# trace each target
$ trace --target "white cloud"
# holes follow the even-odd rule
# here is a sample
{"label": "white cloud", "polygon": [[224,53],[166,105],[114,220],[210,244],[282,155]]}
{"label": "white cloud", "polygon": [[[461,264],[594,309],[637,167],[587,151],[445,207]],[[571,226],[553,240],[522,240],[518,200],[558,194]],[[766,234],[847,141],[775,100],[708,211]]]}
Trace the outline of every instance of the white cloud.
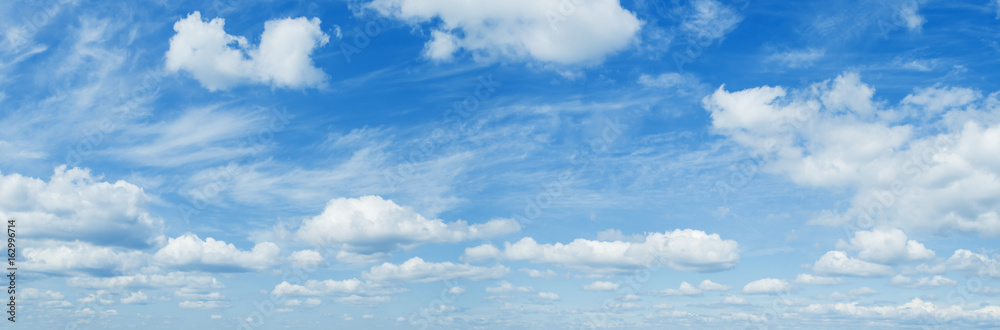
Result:
{"label": "white cloud", "polygon": [[146,294],[141,291],[130,292],[127,296],[121,298],[121,303],[126,304],[144,304],[150,302],[149,298]]}
{"label": "white cloud", "polygon": [[859,250],[858,258],[864,260],[878,263],[891,264],[904,261],[932,259],[936,256],[934,252],[926,248],[923,244],[913,240],[908,240],[907,236],[901,229],[874,229],[870,231],[857,231],[850,240],[849,244],[842,241],[837,244],[838,249]]}
{"label": "white cloud", "polygon": [[738,14],[735,8],[725,5],[718,1],[714,0],[693,0],[689,8],[686,8],[685,17],[680,26],[680,29],[688,34],[692,40],[708,40],[712,41],[723,38],[726,34],[733,30],[743,20],[742,16]]}
{"label": "white cloud", "polygon": [[1000,278],[1000,257],[995,257],[991,258],[985,255],[972,252],[968,250],[960,249],[955,251],[953,255],[945,262],[948,268],[967,272],[983,276],[987,276],[996,278]]}
{"label": "white cloud", "polygon": [[991,305],[975,310],[966,310],[961,306],[940,307],[930,302],[926,302],[916,297],[912,301],[898,306],[885,305],[881,306],[859,306],[858,302],[830,304],[813,304],[797,309],[801,314],[837,314],[854,317],[884,320],[884,319],[931,320],[954,321],[958,320],[969,321],[993,321],[1000,320],[1000,307]]}
{"label": "white cloud", "polygon": [[509,273],[509,269],[501,265],[490,267],[482,267],[465,264],[456,264],[449,262],[434,263],[425,261],[418,257],[414,257],[399,265],[386,263],[373,267],[362,275],[365,279],[377,281],[400,280],[412,282],[430,282],[450,279],[463,278],[472,280],[497,279]]}
{"label": "white cloud", "polygon": [[923,88],[916,88],[912,93],[907,95],[900,104],[918,106],[923,110],[930,113],[941,113],[947,110],[968,105],[982,97],[980,92],[969,88],[953,87],[944,87],[939,84],[934,86]]}
{"label": "white cloud", "polygon": [[820,258],[812,267],[813,271],[821,274],[834,275],[839,275],[863,277],[872,277],[887,276],[892,274],[892,269],[888,266],[869,262],[849,257],[846,252],[840,251],[829,251]]}
{"label": "white cloud", "polygon": [[922,26],[927,20],[919,14],[919,7],[920,3],[916,1],[905,1],[899,8],[900,12],[899,15],[908,29],[912,31],[920,31]]}
{"label": "white cloud", "polygon": [[336,303],[350,305],[361,305],[368,306],[377,305],[383,303],[388,302],[392,300],[392,298],[385,296],[367,296],[349,295],[351,296],[337,298],[334,300]]}
{"label": "white cloud", "polygon": [[189,233],[176,238],[170,238],[168,244],[154,254],[153,259],[156,263],[181,269],[199,269],[229,272],[267,269],[275,266],[280,263],[280,249],[276,244],[269,242],[258,243],[249,251],[242,251],[238,249],[231,243],[216,240],[210,237],[203,241],[196,235]]}
{"label": "white cloud", "polygon": [[537,296],[541,299],[548,300],[558,300],[561,298],[558,294],[550,292],[539,292]]}
{"label": "white cloud", "polygon": [[632,13],[622,8],[618,1],[610,0],[587,1],[533,0],[518,0],[485,2],[469,0],[376,0],[365,5],[383,16],[392,17],[412,24],[433,23],[431,38],[425,45],[424,56],[436,60],[449,60],[460,51],[470,52],[476,59],[485,60],[499,59],[512,60],[534,59],[538,61],[561,64],[591,63],[601,61],[604,57],[623,49],[633,42],[642,24]]}
{"label": "white cloud", "polygon": [[447,291],[449,294],[458,295],[464,294],[467,290],[466,289],[461,287],[456,286],[451,288]]}
{"label": "white cloud", "polygon": [[[528,275],[529,277],[533,278],[550,279],[554,279],[558,277],[558,274],[554,271],[550,269],[547,269],[543,271],[534,269],[522,268],[518,270]],[[495,255],[497,254],[492,254]]]}
{"label": "white cloud", "polygon": [[209,276],[182,272],[173,272],[165,274],[143,274],[127,275],[101,278],[97,277],[72,277],[67,280],[67,284],[71,286],[94,289],[99,289],[120,290],[126,288],[158,288],[181,287],[196,289],[216,289],[225,287],[213,277]]}
{"label": "white cloud", "polygon": [[130,250],[114,247],[102,247],[77,241],[68,243],[48,242],[36,245],[38,247],[25,248],[21,253],[25,259],[24,264],[25,268],[36,272],[61,274],[84,273],[92,273],[96,275],[107,275],[113,272],[124,272],[136,270],[147,262],[149,256],[140,251]]}
{"label": "white cloud", "polygon": [[924,277],[916,280],[902,275],[897,275],[889,280],[891,285],[904,286],[912,288],[941,287],[939,286],[953,286],[957,285],[957,282],[948,278],[938,275],[931,278]]}
{"label": "white cloud", "polygon": [[21,235],[35,239],[56,239],[66,241],[78,241],[99,245],[132,248],[147,248],[162,243],[162,220],[151,215],[147,209],[150,199],[139,186],[120,180],[112,183],[101,181],[102,177],[92,175],[89,170],[77,168],[69,169],[64,165],[56,168],[48,183],[40,179],[24,177],[18,174],[0,175],[0,216],[4,219],[32,219],[18,223]]}
{"label": "white cloud", "polygon": [[677,289],[666,289],[662,291],[656,292],[657,294],[668,295],[668,296],[675,295],[685,295],[690,296],[702,294],[702,290],[695,287],[687,282],[682,282]]}
{"label": "white cloud", "polygon": [[726,295],[720,303],[726,305],[747,305],[750,303],[744,297],[740,297],[731,295]]}
{"label": "white cloud", "polygon": [[618,290],[619,284],[611,282],[603,281],[596,281],[589,284],[584,285],[582,289],[589,291],[613,291]]}
{"label": "white cloud", "polygon": [[700,290],[707,291],[726,291],[732,289],[732,286],[716,283],[706,279],[701,282],[698,287]]}
{"label": "white cloud", "polygon": [[617,272],[649,265],[657,260],[674,269],[685,271],[714,271],[732,268],[739,260],[739,251],[737,242],[730,240],[723,240],[716,234],[709,235],[702,231],[688,229],[671,232],[648,234],[642,242],[598,241],[577,239],[568,244],[539,244],[529,236],[515,243],[505,242],[503,251],[489,245],[484,245],[466,249],[465,258],[472,261],[488,258],[496,258],[510,260],[526,260],[536,263],[552,263],[574,268],[612,272]]}
{"label": "white cloud", "polygon": [[289,259],[294,267],[309,269],[328,265],[328,263],[319,252],[312,250],[300,250],[292,253]]}
{"label": "white cloud", "polygon": [[511,292],[515,291],[525,293],[534,292],[534,288],[522,286],[517,287],[505,280],[500,282],[494,287],[488,287],[484,290],[488,293],[500,293]]}
{"label": "white cloud", "polygon": [[792,291],[792,285],[787,281],[782,279],[766,278],[758,280],[746,284],[742,290],[742,293],[747,294],[773,294]]}
{"label": "white cloud", "polygon": [[302,225],[296,233],[297,237],[314,246],[321,246],[331,244],[339,244],[347,251],[366,254],[390,252],[398,248],[410,248],[426,243],[457,242],[485,238],[512,233],[521,229],[516,221],[508,219],[497,219],[481,224],[470,225],[461,220],[455,222],[447,223],[439,219],[429,220],[409,208],[403,207],[377,196],[365,196],[360,198],[341,198],[330,200],[322,214],[303,221]]}
{"label": "white cloud", "polygon": [[793,50],[775,53],[769,56],[766,61],[771,62],[775,62],[781,65],[791,68],[804,68],[812,66],[816,61],[825,55],[825,50],[810,48],[809,49]]}
{"label": "white cloud", "polygon": [[344,280],[307,280],[303,285],[291,284],[284,281],[276,285],[272,291],[272,294],[278,296],[318,296],[341,295],[353,294],[372,295],[393,293],[399,291],[394,289],[384,287],[378,284],[353,278]]}
{"label": "white cloud", "polygon": [[105,290],[97,290],[97,291],[77,300],[79,303],[86,304],[91,304],[95,303],[98,304],[107,305],[115,302],[111,299],[112,297],[109,291]]}
{"label": "white cloud", "polygon": [[799,274],[793,282],[798,284],[817,285],[832,285],[841,284],[845,283],[844,279],[837,277],[832,277],[818,276],[807,274]]}
{"label": "white cloud", "polygon": [[38,289],[32,288],[24,288],[19,291],[17,298],[24,299],[30,301],[55,300],[61,300],[65,297],[60,293],[55,291],[47,290],[43,291]]}
{"label": "white cloud", "polygon": [[[762,151],[772,158],[762,166],[763,171],[784,174],[800,185],[837,188],[853,188],[855,192],[849,208],[842,212],[829,211],[811,220],[811,224],[838,226],[847,225],[884,227],[944,234],[955,232],[988,237],[1000,236],[1000,213],[991,206],[1000,192],[1000,181],[993,180],[1000,165],[1000,155],[990,152],[1000,146],[1000,126],[990,115],[990,99],[969,102],[970,97],[978,98],[978,94],[945,86],[933,87],[937,92],[921,91],[894,109],[874,100],[874,88],[864,84],[856,73],[846,73],[832,80],[814,84],[805,89],[788,91],[781,87],[760,87],[730,93],[721,88],[702,101],[712,116],[714,129],[742,146]],[[924,116],[930,111],[911,111],[917,105],[947,109],[939,116]],[[938,129],[929,131],[904,122],[925,122]],[[967,103],[961,110],[953,107]]]}
{"label": "white cloud", "polygon": [[267,21],[258,46],[251,46],[246,38],[227,34],[224,30],[225,19],[215,18],[207,22],[203,21],[200,12],[196,11],[174,24],[175,35],[170,39],[170,46],[165,55],[167,69],[172,72],[187,71],[206,88],[212,91],[224,90],[237,85],[249,83],[259,83],[288,88],[319,87],[325,82],[326,74],[314,65],[310,57],[315,49],[328,43],[330,37],[321,31],[319,18],[286,18]]}

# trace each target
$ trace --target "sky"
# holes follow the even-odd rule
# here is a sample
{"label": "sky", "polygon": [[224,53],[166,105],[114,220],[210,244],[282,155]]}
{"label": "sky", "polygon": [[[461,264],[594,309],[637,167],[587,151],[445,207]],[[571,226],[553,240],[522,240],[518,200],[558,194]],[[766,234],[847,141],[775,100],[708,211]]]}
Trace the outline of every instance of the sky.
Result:
{"label": "sky", "polygon": [[1000,1],[539,0],[159,1],[16,0],[0,2],[0,218],[14,221],[17,278],[15,322],[3,326],[15,329],[271,329],[772,328],[1000,328]]}

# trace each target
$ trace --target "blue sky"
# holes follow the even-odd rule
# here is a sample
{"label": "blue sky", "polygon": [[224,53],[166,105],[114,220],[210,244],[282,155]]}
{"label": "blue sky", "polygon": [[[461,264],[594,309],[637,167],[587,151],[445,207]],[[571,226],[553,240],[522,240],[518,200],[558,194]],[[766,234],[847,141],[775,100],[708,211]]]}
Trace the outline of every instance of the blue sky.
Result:
{"label": "blue sky", "polygon": [[109,328],[283,329],[288,328],[843,328],[1000,327],[1000,62],[1000,3],[993,1],[846,1],[676,0],[672,1],[548,0],[544,1],[394,0],[323,2],[242,1],[113,3],[81,0],[4,1],[0,11],[0,216],[18,221],[18,329]]}

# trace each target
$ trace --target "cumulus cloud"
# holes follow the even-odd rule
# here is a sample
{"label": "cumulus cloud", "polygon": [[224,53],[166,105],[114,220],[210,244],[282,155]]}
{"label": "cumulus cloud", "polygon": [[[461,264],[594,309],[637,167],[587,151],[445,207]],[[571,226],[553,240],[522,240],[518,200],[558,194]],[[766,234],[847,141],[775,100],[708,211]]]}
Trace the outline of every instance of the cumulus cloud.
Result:
{"label": "cumulus cloud", "polygon": [[914,240],[908,240],[907,236],[901,229],[876,229],[869,231],[857,231],[849,243],[838,242],[837,249],[859,250],[858,258],[864,260],[878,263],[889,264],[905,261],[931,259],[935,257],[935,253],[927,248],[921,243]]}
{"label": "cumulus cloud", "polygon": [[469,53],[477,59],[530,60],[561,64],[593,63],[628,46],[634,41],[642,23],[634,14],[624,9],[616,0],[578,1],[572,2],[556,0],[518,0],[485,2],[469,0],[375,0],[365,5],[380,15],[397,19],[413,24],[427,23],[432,24],[430,38],[425,45],[424,56],[433,60],[450,60],[461,51]]}
{"label": "cumulus cloud", "polygon": [[[976,91],[942,86],[918,90],[894,108],[874,99],[875,89],[861,82],[859,74],[845,73],[835,78],[797,90],[766,86],[731,92],[721,88],[702,101],[710,113],[714,130],[739,144],[766,154],[768,158],[762,169],[767,172],[783,174],[799,184],[809,186],[853,189],[854,197],[847,211],[828,211],[810,220],[811,224],[838,226],[848,225],[896,228],[946,234],[954,232],[992,237],[1000,236],[1000,216],[994,205],[1000,193],[1000,181],[993,180],[1000,165],[1000,156],[993,152],[1000,146],[1000,126],[994,116],[988,116],[995,102],[993,97],[983,100]],[[924,122],[941,128],[929,132],[908,123]]]}
{"label": "cumulus cloud", "polygon": [[164,274],[139,274],[108,277],[73,277],[66,280],[67,284],[71,286],[93,289],[101,289],[116,290],[140,288],[179,288],[202,289],[217,289],[225,287],[218,280],[211,276],[197,274],[184,272],[172,272]]}
{"label": "cumulus cloud", "polygon": [[698,295],[702,293],[701,289],[695,287],[687,282],[682,282],[677,289],[666,289],[655,293],[669,296],[674,295],[685,295],[689,296]]}
{"label": "cumulus cloud", "polygon": [[902,275],[897,275],[890,279],[890,284],[899,286],[903,286],[913,288],[939,287],[942,286],[953,286],[957,284],[957,282],[948,278],[938,275],[931,278],[926,277],[917,279],[906,277]]}
{"label": "cumulus cloud", "polygon": [[[151,215],[148,210],[149,198],[139,186],[120,180],[113,183],[102,181],[102,177],[92,175],[89,170],[77,168],[69,169],[64,165],[56,168],[48,182],[34,178],[24,177],[18,174],[0,175],[0,217],[7,219],[32,219],[18,223],[21,235],[35,239],[53,239],[65,241],[78,241],[101,246],[113,246],[138,249],[152,247],[162,242],[162,220]],[[79,250],[82,245],[74,243],[65,249]]]}
{"label": "cumulus cloud", "polygon": [[488,287],[484,290],[488,293],[500,293],[513,292],[515,291],[525,293],[534,292],[534,288],[523,286],[515,286],[511,283],[507,281],[501,281],[494,287]]}
{"label": "cumulus cloud", "polygon": [[821,274],[863,277],[871,277],[888,276],[892,274],[892,270],[889,266],[868,262],[850,257],[844,251],[829,251],[816,261],[812,268],[814,272]]}
{"label": "cumulus cloud", "polygon": [[328,265],[328,263],[319,252],[312,250],[301,250],[292,253],[289,257],[289,259],[294,267],[309,269]]}
{"label": "cumulus cloud", "polygon": [[231,243],[216,240],[210,237],[203,241],[196,235],[189,233],[176,238],[170,238],[168,244],[154,254],[153,259],[157,264],[164,265],[180,269],[192,269],[231,272],[268,269],[280,263],[280,249],[276,244],[269,242],[258,243],[249,251],[242,251],[238,249]]}
{"label": "cumulus cloud", "polygon": [[742,293],[747,294],[773,294],[791,291],[793,286],[787,281],[782,279],[766,278],[758,280],[746,284],[742,290]]}
{"label": "cumulus cloud", "polygon": [[207,22],[202,19],[200,12],[195,11],[174,24],[175,35],[170,39],[169,49],[166,53],[166,68],[171,72],[185,71],[189,73],[210,91],[224,90],[240,84],[257,83],[287,88],[320,87],[326,79],[326,74],[314,66],[311,56],[315,49],[329,43],[329,36],[321,31],[319,18],[308,19],[304,17],[278,19],[265,22],[259,45],[253,47],[245,37],[230,35],[224,31],[225,19],[215,18]]}
{"label": "cumulus cloud", "polygon": [[364,254],[387,253],[399,248],[410,248],[426,243],[448,243],[487,238],[517,232],[520,228],[516,221],[509,219],[496,219],[485,223],[469,225],[463,220],[447,223],[439,219],[427,219],[409,208],[403,207],[377,196],[365,196],[360,198],[340,198],[329,201],[322,214],[305,220],[295,235],[304,241],[315,246],[337,244],[348,252]]}
{"label": "cumulus cloud", "polygon": [[489,267],[472,266],[468,264],[456,264],[449,262],[434,263],[425,261],[418,257],[414,257],[399,265],[386,263],[373,267],[361,275],[366,279],[376,281],[382,281],[401,280],[411,282],[429,282],[460,278],[473,280],[496,279],[509,273],[509,268],[501,265]]}
{"label": "cumulus cloud", "polygon": [[141,291],[135,291],[137,292],[132,292],[125,296],[121,298],[121,303],[126,304],[145,304],[150,302],[150,298],[146,294]]}
{"label": "cumulus cloud", "polygon": [[45,242],[23,250],[22,254],[25,258],[24,267],[29,270],[35,272],[62,274],[84,273],[103,276],[135,270],[146,264],[149,256],[141,251],[124,249],[115,247],[103,247],[77,241],[68,243],[56,242]]}
{"label": "cumulus cloud", "polygon": [[557,278],[558,274],[554,271],[550,269],[547,269],[543,271],[534,269],[522,268],[518,270],[524,273],[532,278],[551,279]]}
{"label": "cumulus cloud", "polygon": [[599,241],[577,239],[570,243],[540,244],[528,236],[515,243],[505,242],[502,250],[488,244],[466,249],[465,258],[472,261],[493,258],[509,260],[525,260],[536,263],[551,263],[573,268],[611,272],[618,272],[649,265],[658,260],[668,266],[678,270],[708,272],[732,268],[739,260],[739,251],[737,242],[730,240],[723,240],[716,234],[709,235],[702,231],[688,229],[682,230],[678,229],[672,232],[648,234],[641,242]]}
{"label": "cumulus cloud", "polygon": [[272,294],[278,296],[318,296],[341,295],[378,295],[399,292],[398,290],[375,283],[352,278],[344,280],[308,280],[302,285],[288,283],[284,281],[273,288]]}
{"label": "cumulus cloud", "polygon": [[584,285],[582,289],[589,291],[613,291],[618,290],[619,284],[611,282],[603,281],[596,281],[589,284]]}
{"label": "cumulus cloud", "polygon": [[724,291],[731,290],[732,286],[716,283],[706,279],[701,282],[698,287],[700,290],[707,291]]}
{"label": "cumulus cloud", "polygon": [[953,255],[946,260],[945,265],[950,269],[958,270],[982,276],[987,276],[995,278],[1000,278],[1000,257],[995,256],[992,258],[986,255],[972,252],[964,249],[954,251]]}

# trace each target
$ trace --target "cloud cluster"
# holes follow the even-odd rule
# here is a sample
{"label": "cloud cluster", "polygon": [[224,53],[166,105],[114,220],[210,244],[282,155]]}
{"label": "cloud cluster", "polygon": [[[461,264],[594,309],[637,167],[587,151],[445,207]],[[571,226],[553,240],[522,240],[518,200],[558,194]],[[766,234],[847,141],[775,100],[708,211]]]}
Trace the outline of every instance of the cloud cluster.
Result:
{"label": "cloud cluster", "polygon": [[464,258],[471,261],[479,261],[489,259],[516,260],[524,260],[536,263],[547,263],[560,265],[571,268],[615,272],[661,263],[677,270],[707,272],[733,268],[739,261],[739,251],[737,242],[730,240],[723,240],[716,234],[709,235],[702,231],[688,229],[682,230],[678,229],[671,232],[647,234],[641,242],[601,241],[577,239],[569,243],[539,244],[531,237],[526,237],[515,243],[505,242],[503,250],[489,244],[482,245],[466,249]]}
{"label": "cloud cluster", "polygon": [[426,243],[451,243],[477,239],[482,239],[517,232],[520,228],[516,221],[508,219],[496,219],[485,223],[470,225],[461,220],[447,223],[439,219],[427,219],[409,208],[403,207],[377,196],[366,196],[358,198],[338,198],[329,201],[322,214],[305,220],[295,234],[297,238],[315,246],[336,245],[351,253],[366,254],[387,253],[400,248],[410,248]]}
{"label": "cloud cluster", "polygon": [[320,87],[326,79],[326,74],[314,66],[311,56],[315,49],[329,43],[329,36],[321,31],[319,18],[307,19],[303,17],[278,19],[265,22],[264,30],[256,47],[252,46],[246,38],[230,35],[224,31],[225,19],[215,18],[207,22],[202,19],[200,12],[196,11],[173,24],[175,34],[170,40],[170,46],[165,55],[167,69],[172,72],[185,71],[189,73],[210,91],[224,90],[240,84],[258,83],[287,88]]}
{"label": "cloud cluster", "polygon": [[501,265],[490,267],[473,266],[468,264],[457,264],[449,262],[427,262],[417,256],[398,265],[387,262],[373,267],[368,271],[362,274],[363,278],[375,281],[387,281],[398,280],[410,282],[429,282],[460,278],[473,280],[496,279],[509,273],[509,268]]}
{"label": "cloud cluster", "polygon": [[180,269],[233,272],[268,269],[280,263],[280,249],[276,244],[269,242],[258,243],[249,251],[241,251],[232,244],[216,240],[210,237],[202,240],[196,235],[189,233],[176,238],[170,238],[168,244],[162,248],[153,255],[153,261],[158,264]]}
{"label": "cloud cluster", "polygon": [[375,0],[365,5],[380,15],[397,19],[413,24],[431,24],[430,40],[425,43],[424,56],[430,59],[442,61],[450,60],[460,51],[468,52],[478,59],[534,60],[560,64],[571,64],[595,62],[630,45],[643,24],[633,13],[623,8],[617,0],[564,1],[558,0],[519,0],[486,2],[469,0]]}
{"label": "cloud cluster", "polygon": [[[710,113],[714,130],[739,144],[766,153],[769,160],[764,166],[765,171],[784,174],[798,184],[821,187],[849,187],[856,191],[850,207],[846,212],[829,211],[810,221],[814,224],[848,225],[866,229],[873,223],[909,231],[920,230],[943,234],[954,232],[992,237],[1000,237],[1000,216],[995,206],[1000,194],[1000,181],[994,180],[1000,168],[1000,157],[994,150],[1000,147],[1000,118],[996,117],[997,94],[982,98],[977,91],[941,86],[915,90],[894,108],[874,99],[875,89],[863,83],[857,73],[845,73],[835,78],[797,90],[766,86],[731,92],[721,87],[702,102]],[[887,262],[898,259],[924,259],[931,254],[906,240],[906,252],[893,245],[891,255],[869,250],[864,257]],[[913,126],[912,122],[926,122],[931,129]],[[900,233],[882,233],[888,237],[898,238]]]}

